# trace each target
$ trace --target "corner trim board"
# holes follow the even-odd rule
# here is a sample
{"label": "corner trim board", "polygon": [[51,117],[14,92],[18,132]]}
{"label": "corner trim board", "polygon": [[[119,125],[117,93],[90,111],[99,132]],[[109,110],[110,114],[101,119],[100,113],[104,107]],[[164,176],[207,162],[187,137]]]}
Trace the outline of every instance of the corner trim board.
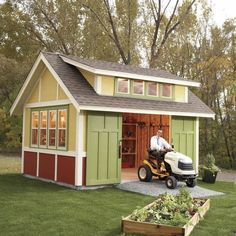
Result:
{"label": "corner trim board", "polygon": [[195,142],[196,148],[196,155],[195,153],[196,157],[196,171],[198,174],[199,159],[199,119],[197,116],[196,121],[195,129],[197,130],[195,130],[196,134],[196,142],[195,140],[196,144]]}

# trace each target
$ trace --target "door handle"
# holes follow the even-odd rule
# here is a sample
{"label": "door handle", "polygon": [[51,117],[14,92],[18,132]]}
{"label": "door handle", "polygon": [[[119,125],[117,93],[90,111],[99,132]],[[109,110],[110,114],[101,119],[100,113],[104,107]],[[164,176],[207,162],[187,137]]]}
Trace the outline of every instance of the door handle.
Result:
{"label": "door handle", "polygon": [[119,160],[122,156],[122,141],[120,139],[119,144],[119,158],[118,156]]}

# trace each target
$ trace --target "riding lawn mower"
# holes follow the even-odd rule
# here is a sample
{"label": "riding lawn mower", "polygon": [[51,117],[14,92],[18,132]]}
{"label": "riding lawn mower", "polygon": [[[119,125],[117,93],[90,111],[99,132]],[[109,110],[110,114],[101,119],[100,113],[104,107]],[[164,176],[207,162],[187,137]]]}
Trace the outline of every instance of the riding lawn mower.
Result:
{"label": "riding lawn mower", "polygon": [[161,180],[165,180],[166,186],[171,189],[175,189],[177,185],[177,181],[184,181],[188,187],[194,187],[196,184],[196,179],[197,175],[193,167],[193,163],[190,157],[184,155],[178,152],[171,150],[166,150],[158,157],[153,155],[151,150],[149,148],[148,153],[148,158],[143,161],[143,165],[140,166],[138,170],[138,176],[140,181],[149,182],[151,181],[153,176],[157,177]]}

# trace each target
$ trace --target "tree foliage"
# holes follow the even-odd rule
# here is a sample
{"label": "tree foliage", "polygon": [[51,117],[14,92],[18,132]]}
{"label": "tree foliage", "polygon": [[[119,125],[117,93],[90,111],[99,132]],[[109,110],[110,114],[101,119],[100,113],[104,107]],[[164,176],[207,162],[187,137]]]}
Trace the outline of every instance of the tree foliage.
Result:
{"label": "tree foliage", "polygon": [[232,167],[236,165],[236,100],[236,24],[235,19],[229,19],[221,26],[216,26],[212,20],[211,9],[205,0],[164,1],[158,0],[104,0],[100,1],[90,0],[8,0],[0,5],[0,83],[1,125],[0,146],[16,147],[20,142],[20,118],[9,117],[9,109],[32,64],[40,50],[55,51],[66,54],[71,54],[86,57],[129,64],[144,64],[150,67],[167,70],[184,78],[201,82],[202,87],[194,92],[217,114],[215,120],[202,119],[200,123],[200,155],[202,159],[209,153],[213,153],[218,165]]}

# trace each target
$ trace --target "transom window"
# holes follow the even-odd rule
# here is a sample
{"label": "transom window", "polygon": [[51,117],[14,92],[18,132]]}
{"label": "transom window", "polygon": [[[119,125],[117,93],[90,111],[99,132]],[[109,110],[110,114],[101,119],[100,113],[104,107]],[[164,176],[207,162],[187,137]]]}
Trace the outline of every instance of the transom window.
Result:
{"label": "transom window", "polygon": [[144,82],[142,81],[133,81],[133,94],[138,95],[144,95]]}
{"label": "transom window", "polygon": [[159,95],[158,91],[159,85],[158,87],[158,83],[154,82],[148,82],[147,85],[147,95],[150,96],[157,96]]}
{"label": "transom window", "polygon": [[50,109],[34,110],[31,113],[31,146],[34,147],[46,148],[55,149],[66,149],[67,147],[67,115],[67,108],[59,108],[55,109],[55,108],[52,109],[48,108]]}
{"label": "transom window", "polygon": [[172,88],[173,90],[173,85],[170,84],[160,83],[152,81],[133,80],[131,79],[117,78],[116,81],[116,88],[115,92],[117,95],[121,95],[128,96],[126,95],[134,96],[138,96],[149,99],[152,98],[152,99],[156,98],[171,99],[173,95]]}
{"label": "transom window", "polygon": [[120,93],[128,94],[129,92],[129,79],[119,79],[121,78],[117,79],[117,92]]}
{"label": "transom window", "polygon": [[161,95],[163,97],[167,97],[168,98],[172,97],[172,86],[169,84],[162,84]]}

